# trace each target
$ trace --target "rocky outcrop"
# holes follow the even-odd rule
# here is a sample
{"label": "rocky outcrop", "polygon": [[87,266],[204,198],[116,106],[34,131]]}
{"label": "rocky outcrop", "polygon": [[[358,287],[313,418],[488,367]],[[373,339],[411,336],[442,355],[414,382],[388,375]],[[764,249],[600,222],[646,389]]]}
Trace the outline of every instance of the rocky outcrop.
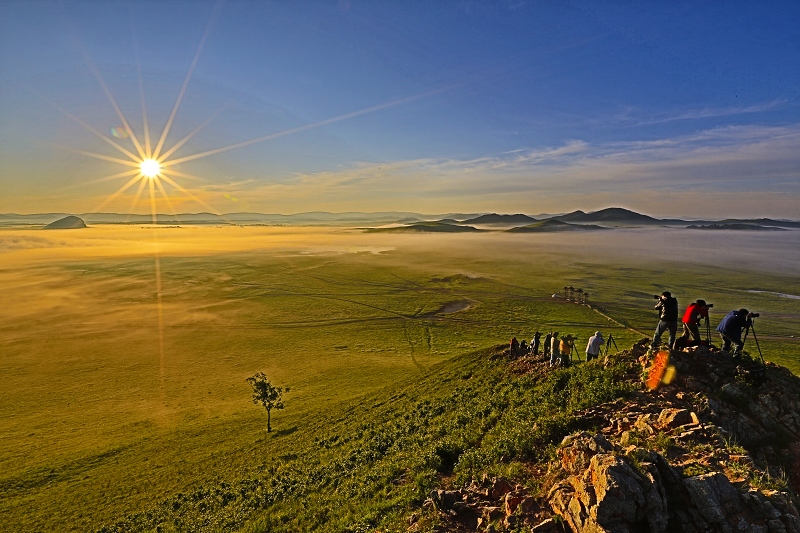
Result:
{"label": "rocky outcrop", "polygon": [[[785,368],[736,360],[720,350],[697,347],[670,355],[675,377],[655,390],[643,388],[627,397],[574,413],[588,430],[566,436],[558,447],[558,461],[547,465],[530,465],[554,480],[547,493],[532,493],[525,487],[496,479],[477,481],[458,491],[432,495],[429,503],[459,526],[439,531],[464,530],[494,531],[498,528],[511,531],[525,523],[526,531],[571,531],[577,533],[745,532],[760,533],[800,533],[797,495],[800,491],[800,379]],[[607,358],[600,365],[625,364],[628,379],[637,380],[649,370],[648,338],[631,349]],[[548,372],[542,363],[525,359],[512,362],[517,372]]]}
{"label": "rocky outcrop", "polygon": [[584,433],[567,437],[560,449],[562,467],[568,476],[553,487],[547,498],[553,509],[576,532],[609,533],[660,532],[777,532],[800,533],[800,516],[788,493],[777,491],[760,491],[754,488],[736,487],[722,471],[684,477],[681,469],[674,467],[659,453],[641,450],[636,460],[616,452],[603,436]]}
{"label": "rocky outcrop", "polygon": [[[537,525],[532,529],[537,533],[558,533],[568,531],[552,518],[553,513],[542,500],[531,495],[527,489],[519,484],[513,484],[505,478],[484,476],[481,480],[473,480],[460,490],[434,490],[426,503],[448,518],[454,526],[468,530],[496,531],[494,523],[504,528],[515,529],[524,523]],[[413,524],[409,531],[415,531]]]}
{"label": "rocky outcrop", "polygon": [[654,482],[652,475],[640,473],[625,459],[613,453],[613,446],[601,435],[591,436],[587,435],[568,436],[560,451],[564,470],[569,473],[568,477],[554,486],[548,496],[549,501],[555,512],[561,516],[574,531],[611,531],[623,533],[630,531],[664,531],[668,521],[668,507],[665,495]]}

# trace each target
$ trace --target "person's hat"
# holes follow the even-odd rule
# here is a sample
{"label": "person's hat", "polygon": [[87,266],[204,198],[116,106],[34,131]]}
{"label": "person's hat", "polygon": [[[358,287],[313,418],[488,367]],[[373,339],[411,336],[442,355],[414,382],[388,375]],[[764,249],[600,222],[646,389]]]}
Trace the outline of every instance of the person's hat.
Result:
{"label": "person's hat", "polygon": [[739,314],[746,315],[750,312],[747,309],[743,308],[739,310]]}
{"label": "person's hat", "polygon": [[671,297],[671,293],[668,291],[664,291],[663,293],[662,291],[662,296],[669,297]]}
{"label": "person's hat", "polygon": [[602,333],[600,331],[596,331],[595,334],[597,336],[598,336],[602,337]]}
{"label": "person's hat", "polygon": [[698,299],[696,303],[701,306],[705,306],[706,304],[706,302],[704,300],[700,299]]}

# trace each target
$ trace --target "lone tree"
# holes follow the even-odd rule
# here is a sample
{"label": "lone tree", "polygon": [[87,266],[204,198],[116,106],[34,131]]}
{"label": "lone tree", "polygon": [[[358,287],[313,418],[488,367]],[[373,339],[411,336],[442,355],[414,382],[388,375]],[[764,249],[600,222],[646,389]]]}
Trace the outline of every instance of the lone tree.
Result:
{"label": "lone tree", "polygon": [[275,387],[267,380],[267,376],[261,371],[253,376],[246,379],[253,389],[253,403],[263,405],[267,411],[268,417],[267,431],[271,433],[271,409],[283,409],[282,392],[289,392],[289,387]]}

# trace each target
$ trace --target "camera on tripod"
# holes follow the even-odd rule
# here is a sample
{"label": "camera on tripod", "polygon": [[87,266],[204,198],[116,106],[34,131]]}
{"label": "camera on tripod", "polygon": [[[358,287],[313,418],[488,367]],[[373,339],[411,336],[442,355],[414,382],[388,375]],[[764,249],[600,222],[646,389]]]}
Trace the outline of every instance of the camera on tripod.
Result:
{"label": "camera on tripod", "polygon": [[760,317],[760,313],[754,313],[750,312],[748,316],[749,318],[753,318]]}
{"label": "camera on tripod", "polygon": [[659,299],[662,297],[659,295],[653,295],[653,298],[655,299]]}
{"label": "camera on tripod", "polygon": [[705,307],[709,308],[713,308],[714,306],[714,304],[706,304]]}

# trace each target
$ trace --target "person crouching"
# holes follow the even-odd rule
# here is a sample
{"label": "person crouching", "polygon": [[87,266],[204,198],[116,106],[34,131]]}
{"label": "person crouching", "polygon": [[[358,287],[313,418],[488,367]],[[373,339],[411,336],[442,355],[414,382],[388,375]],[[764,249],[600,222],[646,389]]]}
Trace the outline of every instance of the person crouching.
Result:
{"label": "person crouching", "polygon": [[699,328],[700,320],[704,318],[707,325],[709,318],[708,312],[709,307],[704,300],[698,299],[697,301],[689,305],[686,310],[682,320],[683,326],[683,333],[679,341],[682,346],[690,346],[689,340],[691,337],[691,345],[698,345],[702,342]]}
{"label": "person crouching", "polygon": [[[725,316],[716,329],[721,335],[723,342],[722,350],[731,353],[736,357],[740,357],[743,347],[743,342],[741,339],[742,331],[752,325],[752,318],[754,314],[743,308],[737,311],[735,309]],[[731,352],[731,345],[735,345],[735,350]]]}

